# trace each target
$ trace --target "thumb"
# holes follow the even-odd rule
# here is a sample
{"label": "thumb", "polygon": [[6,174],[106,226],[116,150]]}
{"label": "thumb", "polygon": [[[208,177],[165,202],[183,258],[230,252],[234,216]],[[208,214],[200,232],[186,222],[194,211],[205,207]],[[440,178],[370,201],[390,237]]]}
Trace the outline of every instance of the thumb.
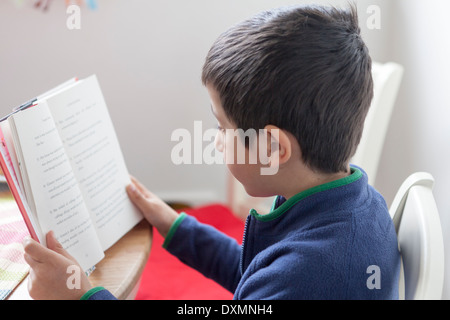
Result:
{"label": "thumb", "polygon": [[51,231],[47,233],[46,237],[47,245],[48,249],[49,249],[70,259],[73,260],[73,257],[67,252],[56,238],[54,233],[55,232]]}

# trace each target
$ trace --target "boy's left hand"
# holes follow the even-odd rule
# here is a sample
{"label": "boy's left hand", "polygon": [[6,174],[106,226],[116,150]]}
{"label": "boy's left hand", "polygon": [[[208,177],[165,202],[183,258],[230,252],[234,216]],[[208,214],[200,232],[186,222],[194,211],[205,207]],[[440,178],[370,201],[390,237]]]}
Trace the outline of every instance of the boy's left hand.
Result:
{"label": "boy's left hand", "polygon": [[[92,287],[87,277],[77,262],[62,246],[55,238],[53,232],[49,232],[46,237],[47,244],[47,248],[32,239],[27,239],[24,241],[25,259],[30,266],[28,282],[28,288],[30,295],[33,299],[44,300],[62,300],[79,299]],[[80,277],[76,282],[74,287],[72,279],[76,273]],[[77,270],[75,274],[73,269]],[[69,276],[71,278],[68,283]]]}

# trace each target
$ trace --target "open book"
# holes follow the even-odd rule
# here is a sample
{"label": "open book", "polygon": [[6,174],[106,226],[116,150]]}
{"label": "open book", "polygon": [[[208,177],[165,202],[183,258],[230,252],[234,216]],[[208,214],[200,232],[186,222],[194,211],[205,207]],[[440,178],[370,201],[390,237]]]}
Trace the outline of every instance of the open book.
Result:
{"label": "open book", "polygon": [[0,163],[11,191],[23,216],[32,237],[45,245],[45,236],[50,230],[54,231],[57,239],[70,254],[77,260],[86,272],[104,257],[104,252],[139,222],[143,217],[126,195],[126,185],[131,182],[120,147],[96,75],[82,80],[75,80],[67,82],[36,99],[28,106],[24,106],[0,122]]}

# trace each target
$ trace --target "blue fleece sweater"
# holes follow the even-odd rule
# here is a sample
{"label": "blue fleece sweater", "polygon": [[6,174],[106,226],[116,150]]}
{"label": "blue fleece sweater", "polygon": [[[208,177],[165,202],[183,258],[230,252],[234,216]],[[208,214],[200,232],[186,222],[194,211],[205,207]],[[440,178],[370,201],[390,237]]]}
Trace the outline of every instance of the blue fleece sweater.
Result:
{"label": "blue fleece sweater", "polygon": [[[352,167],[352,174],[348,177],[306,190],[287,200],[280,196],[276,198],[269,214],[261,215],[252,209],[247,219],[242,247],[233,239],[211,227],[198,222],[195,218],[182,214],[173,225],[164,243],[164,247],[182,261],[234,293],[234,299],[397,299],[400,258],[395,230],[383,197],[369,185],[366,174],[360,168]],[[106,290],[99,290],[89,298],[108,298]]]}

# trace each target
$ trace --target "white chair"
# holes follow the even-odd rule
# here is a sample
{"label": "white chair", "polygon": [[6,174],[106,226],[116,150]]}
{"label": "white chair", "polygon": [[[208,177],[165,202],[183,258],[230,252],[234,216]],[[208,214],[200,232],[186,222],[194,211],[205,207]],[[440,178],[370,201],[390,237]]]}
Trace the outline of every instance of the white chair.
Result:
{"label": "white chair", "polygon": [[402,258],[402,267],[399,286],[401,299],[412,300],[441,300],[444,278],[444,246],[440,219],[432,191],[434,180],[429,173],[415,173],[405,180],[393,201],[390,212],[397,232],[399,247]]}
{"label": "white chair", "polygon": [[363,135],[357,150],[351,162],[363,168],[368,175],[370,184],[375,184],[378,166],[391,117],[393,109],[401,82],[403,75],[403,66],[391,62],[383,64],[374,62],[372,68],[372,73],[374,84],[374,97],[372,103],[365,121]]}

